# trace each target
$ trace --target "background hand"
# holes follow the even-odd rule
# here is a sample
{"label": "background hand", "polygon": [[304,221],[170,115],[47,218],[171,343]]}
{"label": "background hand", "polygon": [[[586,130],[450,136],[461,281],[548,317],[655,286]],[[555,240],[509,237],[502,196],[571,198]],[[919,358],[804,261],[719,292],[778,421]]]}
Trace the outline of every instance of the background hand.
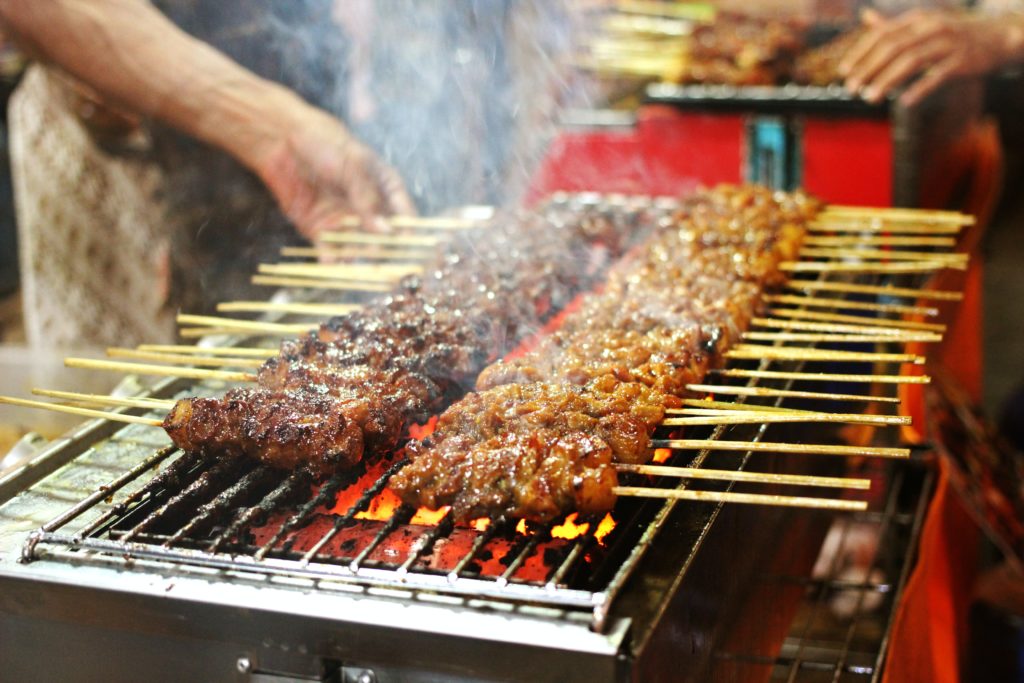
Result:
{"label": "background hand", "polygon": [[354,138],[341,122],[324,112],[307,106],[299,116],[290,121],[280,140],[260,165],[259,174],[276,198],[280,207],[293,222],[300,233],[315,242],[321,231],[338,228],[342,217],[354,214],[360,217],[366,230],[384,229],[379,217],[391,214],[416,214],[415,206],[406,192],[403,181],[395,170],[384,162],[366,146]]}
{"label": "background hand", "polygon": [[947,10],[912,10],[890,20],[871,10],[864,13],[864,22],[871,28],[852,48],[840,64],[840,72],[845,75],[847,88],[872,102],[878,102],[898,87],[917,79],[900,98],[904,105],[916,104],[944,83],[957,78],[982,75],[998,67],[1003,60],[1001,47],[1005,42],[1002,23],[996,18],[982,18]]}

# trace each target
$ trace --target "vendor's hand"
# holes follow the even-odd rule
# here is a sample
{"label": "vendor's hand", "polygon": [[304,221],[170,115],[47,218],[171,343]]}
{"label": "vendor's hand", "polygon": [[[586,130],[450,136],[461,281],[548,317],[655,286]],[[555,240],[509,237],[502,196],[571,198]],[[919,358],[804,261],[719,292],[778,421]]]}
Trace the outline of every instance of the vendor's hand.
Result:
{"label": "vendor's hand", "polygon": [[894,89],[917,79],[900,98],[904,105],[913,105],[947,82],[957,78],[982,75],[996,68],[1005,60],[1002,47],[1005,42],[1004,28],[997,18],[983,18],[946,10],[912,10],[890,20],[871,10],[864,13],[864,22],[871,28],[850,50],[840,64],[839,70],[846,78],[846,88],[872,102],[879,102]]}
{"label": "vendor's hand", "polygon": [[291,120],[281,138],[264,158],[259,169],[259,174],[276,198],[280,207],[304,236],[315,242],[322,231],[339,228],[342,218],[356,214],[366,229],[372,230],[382,228],[380,217],[392,214],[415,214],[415,208],[398,173],[352,136],[342,123],[325,112],[308,106],[299,117]]}

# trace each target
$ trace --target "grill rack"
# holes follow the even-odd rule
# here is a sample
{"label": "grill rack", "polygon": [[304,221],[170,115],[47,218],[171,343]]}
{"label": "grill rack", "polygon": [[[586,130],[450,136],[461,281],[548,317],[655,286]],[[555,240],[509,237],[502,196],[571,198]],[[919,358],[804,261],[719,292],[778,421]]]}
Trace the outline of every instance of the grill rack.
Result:
{"label": "grill rack", "polygon": [[[613,604],[679,501],[621,503],[615,510],[619,533],[609,553],[618,559],[589,573],[595,582],[581,585],[574,575],[595,545],[598,520],[588,520],[587,532],[560,548],[560,558],[541,579],[523,580],[514,576],[532,558],[542,553],[555,525],[537,526],[517,535],[504,520],[491,520],[449,572],[428,571],[415,566],[454,531],[449,518],[419,532],[400,561],[383,564],[370,559],[371,554],[407,525],[413,511],[400,506],[353,559],[340,563],[320,557],[319,551],[369,505],[377,491],[384,488],[389,472],[376,479],[344,515],[334,517],[331,529],[300,557],[274,549],[274,543],[288,534],[278,534],[260,547],[228,542],[242,530],[310,484],[302,475],[274,475],[257,466],[235,473],[253,484],[276,477],[277,483],[252,504],[234,509],[229,501],[248,492],[233,485],[215,492],[226,505],[216,503],[216,496],[206,502],[208,514],[231,510],[234,517],[206,549],[176,543],[186,537],[148,532],[144,528],[159,523],[159,517],[192,498],[213,485],[191,483],[218,467],[183,454],[157,474],[157,469],[175,453],[172,447],[151,452],[142,462],[32,533],[23,546],[22,560],[27,563],[42,557],[42,545],[50,549],[45,555],[80,563],[88,551],[102,556],[123,558],[125,562],[148,561],[231,572],[233,576],[275,577],[316,582],[317,587],[401,593],[426,600],[460,599],[489,604],[503,603],[525,608],[546,608],[587,615],[594,630],[604,630]],[[322,501],[352,483],[353,473],[346,473],[328,482],[282,526],[289,533],[308,526]],[[467,570],[490,542],[503,539],[509,541],[503,571],[488,578]],[[769,426],[764,424],[754,428],[715,426],[709,438],[718,439],[742,433],[751,444],[762,440]],[[677,453],[672,464],[702,465],[711,451],[705,448],[688,457]],[[116,445],[134,442],[140,427],[123,427],[109,441]],[[759,371],[784,365],[786,370],[800,370],[804,362],[763,360],[754,365]],[[135,531],[118,526],[150,509],[150,521],[135,522]],[[177,495],[165,496],[162,486],[188,483]],[[753,453],[740,454],[731,466],[740,469],[746,467]],[[165,382],[155,393],[166,396],[181,383]],[[75,529],[89,511],[99,512],[99,516]],[[124,489],[128,495],[114,506],[107,502]],[[771,384],[787,390],[794,385],[793,379]],[[717,508],[709,507],[708,525],[713,521]],[[764,385],[756,379],[749,379],[745,386]],[[693,483],[682,481],[677,488],[688,488]],[[781,405],[785,400],[776,398],[769,405]],[[601,201],[588,194],[586,201]],[[630,508],[620,519],[621,509]]]}

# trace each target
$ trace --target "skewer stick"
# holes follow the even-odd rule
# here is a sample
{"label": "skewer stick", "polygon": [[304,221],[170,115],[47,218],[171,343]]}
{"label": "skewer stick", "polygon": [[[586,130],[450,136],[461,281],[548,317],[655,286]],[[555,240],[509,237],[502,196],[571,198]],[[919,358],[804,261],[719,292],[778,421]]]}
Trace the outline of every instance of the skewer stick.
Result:
{"label": "skewer stick", "polygon": [[919,273],[945,269],[965,269],[967,265],[939,260],[913,262],[856,262],[852,263],[817,261],[781,262],[778,267],[785,272],[831,272],[854,273]]}
{"label": "skewer stick", "polygon": [[422,267],[405,264],[385,265],[379,266],[307,263],[281,263],[277,264],[259,264],[258,270],[260,274],[304,277],[374,283],[393,283],[405,276],[422,272]]}
{"label": "skewer stick", "polygon": [[628,472],[647,475],[706,480],[748,482],[757,483],[856,489],[866,490],[870,488],[871,480],[858,478],[830,477],[722,470],[682,467],[618,463],[614,466],[618,472]]}
{"label": "skewer stick", "polygon": [[374,292],[381,293],[391,291],[392,287],[388,284],[335,280],[325,280],[310,278],[291,277],[260,275],[254,275],[251,279],[252,284],[279,287],[295,287],[355,292]]}
{"label": "skewer stick", "polygon": [[270,349],[247,347],[204,347],[192,345],[176,345],[144,344],[137,347],[138,351],[146,351],[214,356],[223,355],[239,357],[268,358],[278,355],[279,351],[275,349]]}
{"label": "skewer stick", "polygon": [[933,307],[853,301],[830,297],[816,297],[801,295],[770,294],[763,296],[764,300],[773,303],[782,303],[800,305],[812,307],[825,307],[840,310],[864,310],[905,314],[934,316],[938,315],[938,309]]}
{"label": "skewer stick", "polygon": [[954,224],[909,224],[905,222],[881,221],[858,221],[843,217],[820,215],[816,220],[808,224],[807,231],[814,233],[826,232],[847,233],[877,233],[943,235],[957,235],[961,230],[961,226]]}
{"label": "skewer stick", "polygon": [[885,335],[887,339],[895,342],[911,340],[914,336],[919,336],[919,331],[900,329],[889,327],[878,327],[797,320],[756,317],[752,319],[752,324],[770,328],[838,333]]}
{"label": "skewer stick", "polygon": [[784,308],[774,308],[769,310],[770,314],[780,317],[807,320],[812,320],[830,322],[851,323],[871,327],[876,327],[930,331],[940,333],[945,331],[946,325],[937,323],[928,323],[887,318],[876,318],[865,316],[840,314]]}
{"label": "skewer stick", "polygon": [[874,396],[868,395],[774,389],[765,387],[736,386],[704,384],[689,384],[686,389],[696,392],[705,392],[713,394],[764,397],[782,397],[824,400],[881,402],[898,404],[900,401],[899,397]]}
{"label": "skewer stick", "polygon": [[196,379],[212,379],[233,382],[252,382],[256,380],[256,375],[248,373],[159,365],[69,357],[64,360],[65,367],[105,370],[143,375],[169,376]]}
{"label": "skewer stick", "polygon": [[223,317],[185,314],[177,314],[176,321],[180,324],[185,324],[205,326],[215,326],[220,328],[246,332],[267,332],[289,334],[301,334],[309,331],[317,326],[315,323],[278,323],[272,322],[243,320]]}
{"label": "skewer stick", "polygon": [[295,333],[285,332],[264,332],[260,333],[246,332],[233,327],[220,327],[212,326],[210,327],[187,327],[179,328],[178,336],[182,338],[201,338],[216,335],[232,336],[243,335],[253,336],[257,334],[262,337],[279,336],[291,336]]}
{"label": "skewer stick", "polygon": [[89,404],[141,408],[154,410],[169,409],[174,406],[175,401],[171,400],[149,398],[145,397],[116,397],[112,396],[33,388],[31,392],[35,395]]}
{"label": "skewer stick", "polygon": [[[728,410],[734,410],[756,412],[779,412],[783,413],[800,412],[809,412],[804,410],[774,406],[765,406],[754,404],[739,403],[727,401],[718,401],[711,399],[684,399],[683,404],[692,408],[705,409]],[[686,409],[670,409],[664,411],[668,414],[682,414],[686,412]]]}
{"label": "skewer stick", "polygon": [[842,282],[791,279],[785,284],[786,288],[793,290],[812,290],[829,291],[864,294],[875,294],[886,296],[920,299],[955,301],[962,300],[963,296],[961,292],[898,287],[886,285],[867,285]]}
{"label": "skewer stick", "polygon": [[[462,230],[481,226],[487,223],[490,219],[444,216],[389,215],[376,217],[377,220],[393,228],[435,229],[448,230]],[[341,218],[336,225],[345,228],[353,228],[362,226],[362,221],[359,216],[352,215]]]}
{"label": "skewer stick", "polygon": [[769,332],[751,331],[743,333],[743,339],[757,341],[823,342],[848,343],[920,342],[937,342],[942,340],[941,335],[930,333],[922,333],[918,335],[902,335],[895,339],[891,335],[843,334],[826,334],[791,332]]}
{"label": "skewer stick", "polygon": [[885,261],[947,261],[955,263],[966,263],[969,259],[969,255],[956,252],[934,252],[899,250],[851,249],[847,247],[840,248],[822,247],[806,247],[800,250],[800,257],[823,257],[832,259],[849,260],[855,259],[860,260],[875,259]]}
{"label": "skewer stick", "polygon": [[923,375],[899,375],[855,374],[815,373],[751,370],[741,369],[714,369],[710,371],[724,376],[733,377],[776,379],[786,379],[818,381],[858,382],[871,383],[898,384],[925,384],[930,382],[930,377]]}
{"label": "skewer stick", "polygon": [[803,238],[803,244],[814,246],[844,247],[881,246],[916,246],[955,247],[958,242],[955,238],[943,237],[892,236],[888,235],[870,236],[840,236],[808,235]]}
{"label": "skewer stick", "polygon": [[827,215],[831,214],[836,215],[864,217],[880,217],[892,220],[905,220],[913,222],[942,222],[963,225],[972,225],[976,222],[973,216],[955,211],[898,207],[870,207],[830,204],[823,209],[822,214]]}
{"label": "skewer stick", "polygon": [[725,441],[714,439],[665,439],[652,441],[652,448],[665,448],[683,450],[696,450],[750,452],[767,452],[810,455],[827,455],[859,457],[909,458],[911,450],[904,448],[878,447],[821,444],[802,444],[775,442]]}
{"label": "skewer stick", "polygon": [[133,349],[119,348],[108,348],[105,353],[110,357],[154,361],[164,363],[203,366],[226,367],[239,367],[258,368],[262,366],[264,361],[259,359],[249,358],[218,357],[160,352],[141,351]]}
{"label": "skewer stick", "polygon": [[327,257],[346,259],[393,260],[397,261],[408,260],[423,260],[429,258],[433,253],[429,250],[397,249],[382,247],[336,247],[323,246],[319,247],[283,247],[280,252],[283,257],[307,257],[312,258]]}
{"label": "skewer stick", "polygon": [[616,495],[625,496],[669,499],[708,502],[751,504],[781,507],[798,507],[850,511],[860,511],[867,509],[867,502],[848,500],[762,494],[753,494],[730,492],[696,491],[685,489],[669,489],[617,486],[612,489]]}
{"label": "skewer stick", "polygon": [[148,426],[160,426],[164,423],[160,420],[114,412],[110,412],[51,403],[26,399],[21,399],[10,397],[0,396],[0,404],[5,404],[25,407],[42,409],[94,418],[108,419],[113,421],[147,425]]}
{"label": "skewer stick", "polygon": [[337,304],[315,303],[285,302],[253,301],[234,301],[218,303],[217,310],[223,312],[279,312],[320,316],[330,316],[343,315],[359,310],[362,306],[355,304]]}
{"label": "skewer stick", "polygon": [[[911,421],[909,417],[854,413],[848,414],[817,413],[809,412],[803,413],[780,413],[722,414],[664,418],[661,424],[665,426],[684,426],[783,423],[835,423],[885,425],[909,425]],[[726,412],[742,412],[740,411],[722,411]]]}
{"label": "skewer stick", "polygon": [[925,359],[915,354],[859,352],[796,347],[783,347],[743,344],[739,344],[725,352],[725,356],[730,358],[745,359],[756,359],[826,361],[841,360],[871,362],[890,362],[923,364]]}
{"label": "skewer stick", "polygon": [[360,244],[398,246],[414,246],[433,247],[441,243],[441,239],[435,236],[419,235],[395,235],[358,232],[339,231],[323,233],[320,238],[323,242],[339,244]]}

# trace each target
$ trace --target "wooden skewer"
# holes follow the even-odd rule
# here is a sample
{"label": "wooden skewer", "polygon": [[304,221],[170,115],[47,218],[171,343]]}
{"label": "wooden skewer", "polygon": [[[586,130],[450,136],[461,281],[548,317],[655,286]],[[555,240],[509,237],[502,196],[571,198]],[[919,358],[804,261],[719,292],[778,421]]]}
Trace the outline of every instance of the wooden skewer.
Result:
{"label": "wooden skewer", "polygon": [[432,250],[394,249],[383,247],[336,247],[322,246],[320,247],[283,247],[280,252],[283,257],[301,257],[318,258],[322,256],[345,259],[393,260],[398,261],[407,260],[423,260],[431,257]]}
{"label": "wooden skewer", "polygon": [[961,230],[961,226],[953,224],[936,224],[928,225],[886,221],[887,222],[870,221],[866,222],[852,221],[844,217],[822,216],[807,225],[808,232],[865,233],[917,234],[934,235],[957,235]]}
{"label": "wooden skewer", "polygon": [[925,359],[920,356],[912,354],[890,353],[860,352],[796,347],[785,347],[739,344],[726,351],[725,355],[730,358],[745,359],[807,360],[812,361],[838,361],[889,362],[923,364]]}
{"label": "wooden skewer", "polygon": [[414,246],[433,247],[441,243],[441,239],[435,236],[419,235],[396,235],[340,231],[323,233],[320,238],[323,242],[341,244],[361,244],[399,246]]}
{"label": "wooden skewer", "polygon": [[264,361],[259,359],[247,358],[218,357],[145,351],[123,348],[108,348],[105,353],[110,357],[154,361],[164,363],[203,366],[226,367],[239,367],[258,368],[263,365]]}
{"label": "wooden skewer", "polygon": [[320,279],[343,280],[357,282],[380,283],[392,283],[396,282],[406,275],[415,274],[422,271],[422,267],[406,268],[395,270],[388,268],[378,270],[373,266],[358,266],[339,264],[298,263],[281,263],[279,264],[259,264],[258,269],[259,274],[306,277]]}
{"label": "wooden skewer", "polygon": [[244,320],[213,316],[185,314],[178,314],[176,319],[179,324],[185,324],[205,326],[213,326],[247,332],[267,332],[289,334],[301,334],[315,328],[317,324],[311,323],[277,323],[273,322]]}
{"label": "wooden skewer", "polygon": [[870,447],[824,444],[801,444],[772,442],[726,441],[714,439],[663,439],[652,441],[652,448],[666,448],[682,450],[717,450],[743,452],[767,452],[810,455],[826,455],[862,457],[909,458],[911,450],[904,448]]}
{"label": "wooden skewer", "polygon": [[0,396],[0,404],[5,404],[32,408],[36,408],[88,417],[107,419],[114,421],[153,426],[160,426],[164,423],[160,420],[121,413],[103,411],[32,400]]}
{"label": "wooden skewer", "polygon": [[[765,406],[754,404],[739,403],[727,401],[718,401],[711,399],[684,399],[683,405],[698,409],[710,409],[718,411],[723,410],[758,412],[802,413],[809,412],[805,410],[776,406]],[[670,408],[664,411],[668,414],[686,414],[688,409],[678,409]]]}
{"label": "wooden skewer", "polygon": [[853,263],[816,261],[780,262],[779,269],[785,272],[831,272],[854,273],[918,273],[946,269],[965,269],[967,265],[939,260],[908,262],[857,262]]}
{"label": "wooden skewer", "polygon": [[831,322],[851,323],[864,326],[897,329],[921,330],[940,333],[945,331],[946,326],[938,323],[928,323],[886,318],[876,318],[864,316],[840,314],[784,308],[774,308],[769,310],[769,314],[785,318]]}
{"label": "wooden skewer", "polygon": [[836,215],[866,217],[880,217],[895,220],[906,220],[912,222],[942,222],[963,225],[972,225],[976,222],[973,216],[954,211],[910,208],[900,207],[870,207],[843,205],[827,205],[821,213],[827,215],[831,214]]}
{"label": "wooden skewer", "polygon": [[670,499],[704,502],[736,503],[788,507],[798,507],[850,511],[860,511],[867,509],[867,501],[861,501],[761,494],[753,494],[730,492],[697,491],[686,489],[669,489],[617,486],[612,489],[616,495],[625,496]]}
{"label": "wooden skewer", "polygon": [[902,335],[894,339],[892,335],[843,334],[784,332],[769,332],[752,331],[743,333],[743,339],[758,341],[824,342],[845,343],[924,342],[941,342],[942,336],[932,333],[922,333],[918,335]]}
{"label": "wooden skewer", "polygon": [[169,376],[196,379],[211,379],[235,382],[251,382],[256,380],[256,375],[248,373],[173,366],[158,365],[69,357],[64,362],[66,367],[104,370],[145,375]]}
{"label": "wooden skewer", "polygon": [[[393,228],[439,229],[446,230],[462,230],[481,226],[487,223],[490,219],[477,219],[460,217],[440,216],[389,215],[377,217],[377,220]],[[361,227],[362,223],[361,217],[352,215],[342,218],[338,223],[338,227],[349,228]]]}
{"label": "wooden skewer", "polygon": [[869,285],[841,282],[790,279],[786,284],[786,288],[796,290],[813,290],[830,291],[900,297],[906,298],[957,301],[963,298],[962,292],[897,287],[886,285]]}
{"label": "wooden skewer", "polygon": [[759,387],[700,384],[687,385],[688,390],[698,392],[706,392],[714,394],[767,397],[785,397],[824,400],[882,402],[899,404],[899,397],[876,396],[864,395],[775,389],[764,387]]}
{"label": "wooden skewer", "polygon": [[262,337],[283,336],[291,336],[295,334],[291,332],[276,332],[272,331],[262,332],[246,332],[234,327],[223,327],[212,326],[208,327],[187,327],[179,328],[178,332],[178,336],[182,338],[193,338],[198,339],[215,335],[232,336],[245,335],[250,336],[257,335]]}
{"label": "wooden skewer", "polygon": [[665,426],[690,426],[776,423],[800,423],[805,422],[886,425],[909,425],[911,421],[909,417],[853,413],[849,414],[815,413],[811,412],[775,413],[776,412],[741,414],[722,414],[722,412],[743,412],[741,411],[723,411],[718,414],[665,418],[661,424]]}
{"label": "wooden skewer", "polygon": [[616,463],[616,471],[649,475],[693,479],[746,482],[772,484],[857,489],[865,490],[870,489],[871,480],[858,478],[831,477],[722,470],[683,467]]}
{"label": "wooden skewer", "polygon": [[845,247],[880,246],[918,246],[955,247],[958,242],[955,238],[943,237],[892,236],[888,235],[866,236],[842,236],[808,235],[803,238],[803,244],[814,246]]}
{"label": "wooden skewer", "polygon": [[217,304],[217,310],[223,312],[280,312],[320,316],[330,316],[343,315],[359,310],[363,306],[356,304],[337,304],[315,303],[285,302],[253,301],[232,301]]}
{"label": "wooden skewer", "polygon": [[900,384],[904,383],[915,384],[925,384],[930,382],[930,377],[923,375],[894,375],[860,374],[813,373],[732,369],[712,369],[711,372],[730,377],[742,377],[751,378],[809,380],[814,381],[827,381],[877,383]]}
{"label": "wooden skewer", "polygon": [[288,277],[280,276],[254,275],[251,279],[252,284],[279,287],[295,287],[355,292],[387,292],[393,288],[388,284],[335,280],[325,280],[313,278]]}
{"label": "wooden skewer", "polygon": [[176,345],[144,344],[137,347],[138,351],[148,351],[170,353],[189,354],[215,356],[220,355],[240,357],[263,358],[269,358],[278,355],[279,351],[275,349],[270,349],[247,347],[204,347],[192,345]]}
{"label": "wooden skewer", "polygon": [[821,257],[844,260],[849,259],[865,260],[867,259],[889,261],[895,260],[904,261],[948,261],[956,263],[965,263],[970,259],[967,254],[954,252],[950,253],[896,250],[852,249],[847,248],[815,247],[805,248],[800,251],[801,257]]}
{"label": "wooden skewer", "polygon": [[112,396],[33,388],[31,392],[35,395],[97,405],[107,405],[140,408],[155,410],[166,410],[174,406],[175,401],[169,400],[139,397],[116,397]]}
{"label": "wooden skewer", "polygon": [[816,322],[804,320],[795,320],[772,318],[764,318],[756,317],[752,319],[752,324],[767,327],[780,329],[797,330],[837,333],[884,335],[890,340],[896,342],[911,340],[913,336],[917,336],[917,331],[901,329],[890,327],[876,327],[836,323]]}
{"label": "wooden skewer", "polygon": [[849,301],[832,297],[815,297],[803,295],[776,295],[770,294],[764,296],[764,300],[773,303],[783,303],[815,307],[824,307],[836,309],[861,310],[932,316],[938,315],[938,309],[933,307],[853,301]]}

